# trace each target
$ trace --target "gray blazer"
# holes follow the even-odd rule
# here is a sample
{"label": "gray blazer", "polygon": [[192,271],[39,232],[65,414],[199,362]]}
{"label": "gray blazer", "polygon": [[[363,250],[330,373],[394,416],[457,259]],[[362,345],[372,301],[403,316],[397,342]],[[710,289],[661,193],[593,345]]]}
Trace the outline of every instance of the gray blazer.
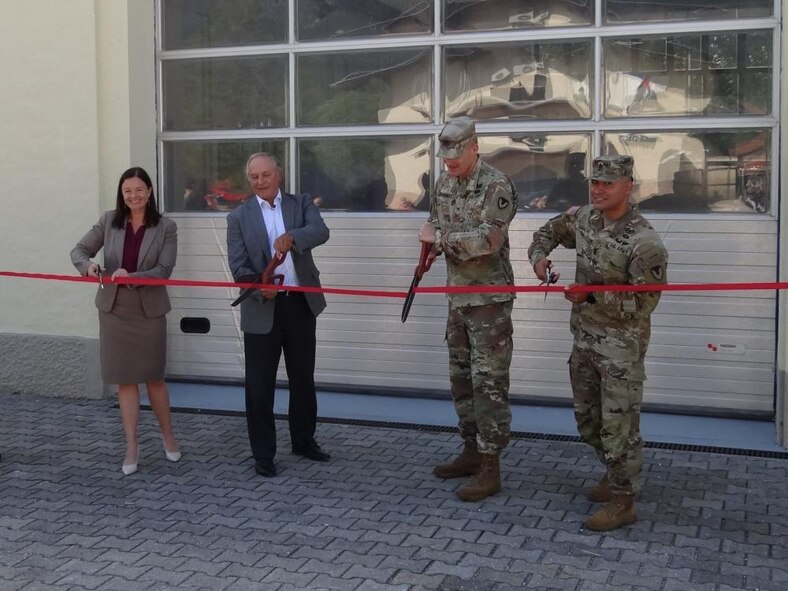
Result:
{"label": "gray blazer", "polygon": [[[227,216],[227,242],[229,267],[236,282],[257,280],[271,258],[268,236],[256,196],[252,195],[245,203]],[[282,212],[285,229],[293,238],[293,245],[290,253],[300,286],[320,287],[319,272],[314,263],[311,250],[327,241],[329,237],[329,230],[309,195],[295,195],[282,192]],[[265,299],[258,290],[241,303],[241,331],[257,334],[267,334],[272,330],[274,310],[276,303],[275,298]],[[313,314],[317,317],[327,304],[322,293],[304,293]]]}
{"label": "gray blazer", "polygon": [[[99,220],[79,241],[70,253],[71,261],[80,273],[85,277],[92,258],[103,248],[104,263],[103,268],[105,279],[109,278],[114,271],[121,268],[125,236],[125,229],[113,228],[112,223],[115,211],[111,210],[104,213]],[[130,277],[147,278],[169,278],[175,265],[177,254],[177,227],[174,221],[162,217],[157,225],[146,228],[139,255],[137,272],[130,273]],[[139,286],[140,298],[145,315],[151,318],[163,315],[172,310],[166,286],[155,286]],[[95,302],[98,309],[105,312],[110,312],[113,306],[118,288],[118,284],[106,284],[104,289],[98,288]]]}

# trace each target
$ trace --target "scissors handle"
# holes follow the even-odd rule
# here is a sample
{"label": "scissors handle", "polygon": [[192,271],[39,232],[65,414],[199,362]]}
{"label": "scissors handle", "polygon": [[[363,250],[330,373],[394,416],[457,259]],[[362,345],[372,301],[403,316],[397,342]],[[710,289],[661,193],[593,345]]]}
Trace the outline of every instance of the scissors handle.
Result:
{"label": "scissors handle", "polygon": [[421,280],[423,276],[431,267],[434,258],[430,258],[429,255],[433,247],[433,244],[422,242],[418,266],[416,272],[419,280]]}
{"label": "scissors handle", "polygon": [[418,286],[420,281],[425,273],[429,270],[434,259],[429,257],[433,244],[422,242],[420,255],[418,264],[415,270],[412,282],[403,305],[401,316],[401,320],[404,324],[408,316],[415,296],[415,290]]}

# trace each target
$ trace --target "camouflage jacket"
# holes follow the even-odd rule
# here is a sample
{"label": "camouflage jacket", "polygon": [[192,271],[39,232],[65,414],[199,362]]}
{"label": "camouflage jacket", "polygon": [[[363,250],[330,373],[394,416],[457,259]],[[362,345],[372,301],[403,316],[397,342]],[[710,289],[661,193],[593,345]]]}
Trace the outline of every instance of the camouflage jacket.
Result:
{"label": "camouflage jacket", "polygon": [[[509,257],[508,227],[517,210],[517,191],[508,177],[479,159],[469,179],[463,181],[444,172],[438,179],[431,204],[430,221],[439,232],[438,250],[446,255],[448,286],[514,285],[514,279]],[[448,295],[451,307],[484,305],[512,300],[515,293],[459,293]]]}
{"label": "camouflage jacket", "polygon": [[[581,284],[661,284],[667,281],[667,253],[658,235],[648,222],[633,207],[623,217],[605,228],[603,214],[588,205],[553,218],[535,233],[527,254],[533,265],[559,245],[577,249],[577,258],[575,282]],[[650,336],[650,316],[660,300],[661,292],[595,292],[593,303],[587,302],[573,304],[570,323],[576,346],[592,350],[604,356],[623,361],[642,361],[646,353]]]}

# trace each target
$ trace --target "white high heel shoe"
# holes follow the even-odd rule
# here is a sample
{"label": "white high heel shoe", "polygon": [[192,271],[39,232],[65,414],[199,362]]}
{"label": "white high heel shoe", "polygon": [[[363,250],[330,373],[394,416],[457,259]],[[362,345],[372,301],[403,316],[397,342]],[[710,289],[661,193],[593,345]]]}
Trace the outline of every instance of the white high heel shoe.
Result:
{"label": "white high heel shoe", "polygon": [[[128,475],[132,474],[136,472],[138,468],[138,462],[136,461],[130,464],[122,463],[122,471],[124,475]],[[136,455],[138,460],[139,452],[139,448],[137,448],[137,453]]]}
{"label": "white high heel shoe", "polygon": [[181,459],[182,455],[180,451],[171,452],[167,451],[166,446],[164,447],[165,451],[165,455],[167,460],[171,462],[177,462]]}

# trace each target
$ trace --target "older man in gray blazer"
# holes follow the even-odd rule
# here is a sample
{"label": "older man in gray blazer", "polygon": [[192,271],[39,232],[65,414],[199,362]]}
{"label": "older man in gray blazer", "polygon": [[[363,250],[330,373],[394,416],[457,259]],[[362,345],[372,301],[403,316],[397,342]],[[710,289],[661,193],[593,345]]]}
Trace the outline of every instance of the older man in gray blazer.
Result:
{"label": "older man in gray blazer", "polygon": [[[293,453],[317,461],[327,461],[331,458],[315,441],[317,406],[314,378],[316,342],[316,317],[327,306],[323,294],[259,289],[241,303],[241,328],[244,333],[245,368],[245,396],[248,433],[257,473],[265,477],[275,476],[276,433],[273,408],[277,369],[283,350],[289,386],[289,426]],[[277,272],[284,274],[284,286],[320,286],[319,274],[312,257],[312,249],[328,241],[329,231],[316,207],[308,196],[285,193],[280,190],[283,174],[281,166],[271,154],[257,153],[249,157],[246,166],[247,179],[253,194],[243,205],[227,216],[227,241],[229,266],[235,280],[241,282],[257,281],[275,252],[287,253]]]}

